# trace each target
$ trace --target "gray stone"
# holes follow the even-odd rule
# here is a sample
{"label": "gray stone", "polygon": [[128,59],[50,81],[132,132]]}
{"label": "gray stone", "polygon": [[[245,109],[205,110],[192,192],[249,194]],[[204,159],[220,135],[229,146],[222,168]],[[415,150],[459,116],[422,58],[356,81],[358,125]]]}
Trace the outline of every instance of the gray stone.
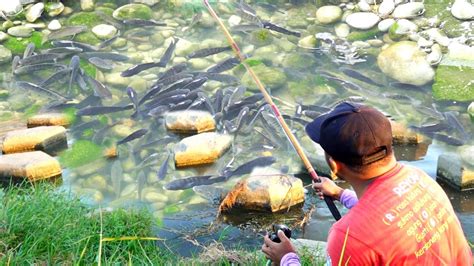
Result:
{"label": "gray stone", "polygon": [[379,22],[378,25],[378,29],[383,32],[384,32],[388,31],[391,26],[395,23],[395,20],[390,18],[389,19],[385,19]]}
{"label": "gray stone", "polygon": [[199,133],[211,131],[215,131],[215,121],[211,114],[205,111],[191,110],[185,110],[183,111],[168,112],[165,116],[165,125],[168,130],[180,133]]}
{"label": "gray stone", "polygon": [[451,11],[452,15],[458,19],[463,20],[467,20],[474,19],[474,5],[468,1],[466,0],[455,0],[453,5],[452,6]]}
{"label": "gray stone", "polygon": [[342,16],[342,10],[340,7],[336,6],[329,5],[327,6],[323,6],[319,8],[316,12],[316,17],[319,22],[323,24],[328,24],[336,22],[340,20]]}
{"label": "gray stone", "polygon": [[9,63],[11,62],[12,56],[12,55],[11,51],[7,48],[1,45],[0,46],[0,64]]}
{"label": "gray stone", "polygon": [[357,29],[361,29],[364,30],[369,29],[373,27],[380,21],[380,17],[373,13],[369,12],[356,12],[358,13],[353,13],[347,16],[345,23],[346,22],[350,26]]}
{"label": "gray stone", "polygon": [[15,181],[20,181],[25,178],[29,181],[34,181],[52,178],[60,176],[62,172],[59,162],[54,158],[47,154],[41,151],[33,151],[24,153],[12,154],[0,156],[0,179],[5,182],[8,182],[11,178]]}
{"label": "gray stone", "polygon": [[133,0],[133,3],[139,3],[144,4],[149,6],[153,6],[159,3],[161,1],[159,0]]}
{"label": "gray stone", "polygon": [[29,37],[31,36],[34,29],[24,26],[16,26],[12,27],[7,30],[8,34],[9,34],[16,37]]}
{"label": "gray stone", "polygon": [[5,136],[2,149],[4,154],[24,152],[39,150],[43,151],[47,153],[53,154],[67,147],[66,129],[61,126],[43,126],[39,127],[17,130],[8,132]]}
{"label": "gray stone", "polygon": [[152,10],[147,5],[141,4],[128,4],[118,8],[113,12],[113,16],[114,18],[119,20],[132,19],[151,19],[152,17]]}
{"label": "gray stone", "polygon": [[424,10],[424,4],[421,2],[409,2],[411,3],[402,4],[398,5],[393,12],[392,15],[395,18],[412,18],[420,15],[423,14]]}
{"label": "gray stone", "polygon": [[395,5],[394,0],[383,0],[381,4],[379,5],[378,12],[379,16],[383,17],[387,17],[388,15],[392,13],[392,12],[395,8]]}
{"label": "gray stone", "polygon": [[344,23],[340,23],[342,24],[337,24],[335,27],[335,32],[337,36],[341,38],[345,38],[349,35],[350,31],[350,27],[346,24]]}
{"label": "gray stone", "polygon": [[99,24],[92,28],[92,32],[100,39],[105,40],[109,39],[116,35],[117,31],[117,30],[114,26],[105,24]]}
{"label": "gray stone", "polygon": [[309,35],[305,37],[304,37],[298,41],[298,46],[305,48],[314,48],[316,47],[318,42],[317,41],[316,37],[313,35]]}
{"label": "gray stone", "polygon": [[233,189],[229,192],[222,202],[219,208],[219,212],[231,212],[235,210],[251,210],[271,212],[275,212],[288,209],[303,202],[304,202],[304,189],[301,179],[284,174],[275,169],[267,167],[268,168],[257,168],[253,170],[249,177],[237,183]]}
{"label": "gray stone", "polygon": [[85,11],[93,11],[94,9],[95,1],[93,0],[80,0],[80,5],[82,10]]}
{"label": "gray stone", "polygon": [[48,27],[49,30],[53,31],[58,30],[62,27],[60,23],[56,18],[55,20],[53,20],[49,23],[47,27]]}
{"label": "gray stone", "polygon": [[50,17],[55,17],[59,15],[64,11],[65,7],[63,3],[59,2],[55,3],[48,3],[45,8],[46,11]]}
{"label": "gray stone", "polygon": [[8,39],[9,35],[4,32],[0,31],[0,43]]}
{"label": "gray stone", "polygon": [[229,147],[232,140],[232,136],[211,132],[207,132],[184,138],[175,146],[174,151],[175,166],[180,167],[209,164],[215,162]]}
{"label": "gray stone", "polygon": [[418,86],[421,86],[433,80],[435,72],[426,59],[426,53],[420,50],[415,42],[405,41],[392,44],[380,53],[377,59],[377,63],[380,69],[387,75],[401,82]]}
{"label": "gray stone", "polygon": [[[456,153],[450,153],[448,154],[443,154],[438,157],[437,174],[438,180],[446,183],[458,190],[470,190],[474,189],[474,168],[464,163],[460,155]],[[469,150],[472,151],[472,146]]]}
{"label": "gray stone", "polygon": [[14,16],[14,15],[19,13],[22,9],[22,5],[20,1],[21,0],[9,0],[7,1],[0,1],[0,10],[8,16]]}
{"label": "gray stone", "polygon": [[35,4],[28,9],[26,11],[25,16],[27,21],[30,22],[34,22],[42,15],[44,8],[44,3],[40,3],[42,2]]}

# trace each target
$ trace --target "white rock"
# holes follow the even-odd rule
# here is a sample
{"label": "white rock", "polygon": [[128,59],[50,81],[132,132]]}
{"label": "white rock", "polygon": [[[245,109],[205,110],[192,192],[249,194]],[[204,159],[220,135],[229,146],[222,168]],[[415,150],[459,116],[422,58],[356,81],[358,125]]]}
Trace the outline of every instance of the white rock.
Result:
{"label": "white rock", "polygon": [[42,3],[37,3],[32,6],[27,10],[26,11],[25,16],[27,21],[32,22],[36,21],[42,14],[44,9],[44,4]]}
{"label": "white rock", "polygon": [[408,2],[405,0],[396,0],[394,1],[396,6],[400,5],[400,4]]}
{"label": "white rock", "polygon": [[435,72],[426,59],[426,53],[418,48],[417,43],[409,41],[404,41],[392,44],[378,55],[377,62],[380,69],[387,75],[401,82],[418,86],[421,86],[433,80]]}
{"label": "white rock", "polygon": [[52,31],[58,30],[62,27],[60,23],[57,19],[55,19],[51,21],[48,25],[48,29]]}
{"label": "white rock", "polygon": [[424,13],[424,4],[421,2],[409,2],[411,3],[402,4],[396,7],[392,14],[393,18],[410,18],[418,16]]}
{"label": "white rock", "polygon": [[395,20],[391,18],[390,18],[382,20],[378,24],[378,29],[383,32],[387,32],[391,26],[395,23]]}
{"label": "white rock", "polygon": [[94,10],[94,0],[80,0],[81,9],[84,11],[90,11]]}
{"label": "white rock", "polygon": [[20,1],[21,0],[4,0],[0,1],[0,11],[4,12],[7,16],[11,16],[16,14],[20,12],[22,9],[22,5]]}
{"label": "white rock", "polygon": [[366,0],[360,0],[357,5],[357,7],[358,7],[360,11],[365,12],[371,11],[371,7],[370,6],[367,2]]}
{"label": "white rock", "polygon": [[65,8],[64,4],[63,4],[60,2],[56,3],[49,3],[48,12],[48,16],[53,17],[60,15],[64,10]]}
{"label": "white rock", "polygon": [[159,0],[133,0],[133,3],[140,3],[150,6],[152,6],[157,4],[161,1]]}
{"label": "white rock", "polygon": [[323,6],[318,9],[316,13],[316,17],[319,22],[323,24],[328,24],[336,22],[341,19],[342,14],[342,10],[340,7],[336,6],[329,5],[327,6]]}
{"label": "white rock", "polygon": [[383,0],[383,1],[380,5],[378,9],[378,12],[379,16],[384,17],[388,16],[390,14],[394,11],[395,7],[395,5],[394,0]]}
{"label": "white rock", "polygon": [[228,20],[229,26],[234,26],[239,25],[242,19],[241,18],[241,17],[235,15],[231,15],[233,16],[230,16]]}
{"label": "white rock", "polygon": [[451,11],[452,15],[458,19],[465,20],[469,20],[474,18],[474,5],[470,3],[466,0],[455,0],[455,1],[451,9]]}
{"label": "white rock", "polygon": [[9,38],[8,34],[7,34],[4,32],[0,31],[0,42],[6,41],[5,40]]}
{"label": "white rock", "polygon": [[414,23],[409,20],[405,19],[401,19],[396,22],[398,26],[395,31],[396,34],[406,34],[413,33],[417,32],[418,28],[418,26]]}
{"label": "white rock", "polygon": [[369,48],[371,45],[369,43],[362,41],[354,41],[352,44],[353,47],[360,48]]}
{"label": "white rock", "polygon": [[432,46],[434,45],[432,44],[434,44],[432,40],[428,40],[422,37],[419,37],[417,41],[417,45],[421,48],[428,48]]}
{"label": "white rock", "polygon": [[448,47],[448,52],[447,56],[449,59],[464,60],[474,61],[474,47],[473,47],[455,42],[452,42]]}
{"label": "white rock", "polygon": [[335,32],[337,36],[341,38],[345,38],[349,35],[350,31],[350,27],[345,23],[340,23],[335,26]]}
{"label": "white rock", "polygon": [[12,52],[8,49],[6,48],[2,45],[0,45],[0,64],[9,63],[11,61],[12,57]]}
{"label": "white rock", "polygon": [[380,20],[380,17],[373,13],[369,12],[359,12],[351,14],[346,18],[346,23],[350,26],[357,29],[363,29],[361,30],[369,29],[376,25]]}
{"label": "white rock", "polygon": [[427,39],[433,40],[443,46],[448,47],[451,42],[451,40],[447,37],[443,31],[437,28],[431,28],[420,33],[422,35],[424,35],[428,38]]}
{"label": "white rock", "polygon": [[315,36],[313,35],[309,35],[303,38],[298,41],[298,46],[305,48],[313,48],[317,46],[317,40]]}
{"label": "white rock", "polygon": [[117,31],[117,30],[114,26],[106,24],[100,24],[92,28],[92,32],[100,39],[107,40],[105,39],[109,39],[116,35]]}
{"label": "white rock", "polygon": [[33,28],[22,26],[16,26],[12,27],[7,30],[8,34],[9,34],[16,37],[27,37],[31,36],[31,35],[34,30]]}
{"label": "white rock", "polygon": [[434,44],[431,48],[431,53],[428,54],[426,58],[429,64],[430,63],[432,65],[438,65],[441,60],[443,56],[441,48],[442,47],[438,44]]}

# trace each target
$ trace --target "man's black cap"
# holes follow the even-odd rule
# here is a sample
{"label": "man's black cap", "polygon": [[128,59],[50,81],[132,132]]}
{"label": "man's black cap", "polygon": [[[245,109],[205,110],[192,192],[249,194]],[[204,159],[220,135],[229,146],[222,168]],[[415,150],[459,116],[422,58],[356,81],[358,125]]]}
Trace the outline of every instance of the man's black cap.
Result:
{"label": "man's black cap", "polygon": [[366,165],[384,158],[392,152],[392,134],[390,121],[380,112],[374,108],[359,104],[347,102],[342,102],[329,112],[318,117],[306,126],[306,132],[312,140],[320,144],[327,154],[336,160],[349,165]]}

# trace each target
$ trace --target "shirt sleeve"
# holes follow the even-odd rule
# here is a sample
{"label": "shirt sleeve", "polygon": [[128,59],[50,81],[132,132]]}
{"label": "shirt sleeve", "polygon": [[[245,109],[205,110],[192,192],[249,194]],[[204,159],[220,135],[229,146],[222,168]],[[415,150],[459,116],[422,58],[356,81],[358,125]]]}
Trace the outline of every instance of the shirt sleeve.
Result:
{"label": "shirt sleeve", "polygon": [[353,191],[348,189],[344,189],[340,197],[340,201],[347,209],[351,209],[356,203],[357,205],[358,199],[356,193]]}
{"label": "shirt sleeve", "polygon": [[296,253],[290,252],[283,256],[280,262],[280,266],[301,266],[299,257]]}

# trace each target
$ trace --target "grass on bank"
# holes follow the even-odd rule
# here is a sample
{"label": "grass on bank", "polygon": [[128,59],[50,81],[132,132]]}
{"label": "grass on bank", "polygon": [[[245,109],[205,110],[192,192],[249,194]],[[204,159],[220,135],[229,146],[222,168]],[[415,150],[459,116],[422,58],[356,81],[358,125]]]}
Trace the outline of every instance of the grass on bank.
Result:
{"label": "grass on bank", "polygon": [[[72,265],[97,265],[100,259],[102,265],[210,265],[229,265],[233,263],[251,265],[264,265],[266,261],[263,255],[258,249],[252,252],[241,250],[225,250],[221,244],[217,243],[206,248],[202,254],[198,254],[193,258],[183,258],[166,249],[158,249],[153,231],[153,218],[150,212],[143,210],[117,210],[102,213],[102,224],[99,212],[64,193],[58,193],[52,185],[44,183],[33,186],[23,186],[0,190],[0,265],[56,265],[61,264]],[[303,265],[315,265],[315,260],[309,253],[302,256]],[[100,234],[102,229],[103,242],[100,241]],[[321,260],[316,264],[322,264]]]}

